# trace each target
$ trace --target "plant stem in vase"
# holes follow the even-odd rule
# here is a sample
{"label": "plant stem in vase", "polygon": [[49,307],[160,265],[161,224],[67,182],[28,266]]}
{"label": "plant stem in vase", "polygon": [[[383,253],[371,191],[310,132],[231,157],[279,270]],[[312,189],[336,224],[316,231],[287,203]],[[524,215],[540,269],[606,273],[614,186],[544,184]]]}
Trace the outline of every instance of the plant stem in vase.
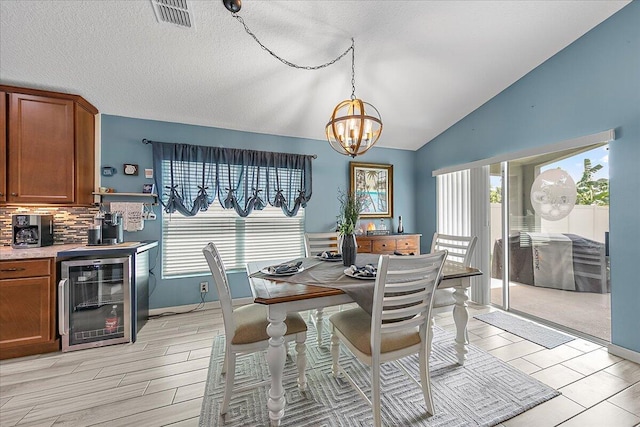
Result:
{"label": "plant stem in vase", "polygon": [[355,264],[357,251],[357,245],[355,237],[355,232],[356,228],[362,208],[362,197],[352,193],[344,193],[339,191],[338,199],[340,203],[340,212],[339,219],[340,223],[338,231],[341,237],[340,246],[342,251],[343,265],[348,266]]}

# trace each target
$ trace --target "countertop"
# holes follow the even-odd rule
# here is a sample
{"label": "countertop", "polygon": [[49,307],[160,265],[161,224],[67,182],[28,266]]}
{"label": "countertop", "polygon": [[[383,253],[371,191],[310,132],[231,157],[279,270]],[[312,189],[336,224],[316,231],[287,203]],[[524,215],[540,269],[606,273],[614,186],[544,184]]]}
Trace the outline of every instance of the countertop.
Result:
{"label": "countertop", "polygon": [[141,252],[156,247],[159,243],[155,241],[131,242],[125,242],[117,245],[99,246],[88,246],[80,243],[48,246],[36,248],[27,248],[15,249],[9,246],[0,247],[0,260],[32,259],[39,258],[64,258],[125,253],[129,254]]}

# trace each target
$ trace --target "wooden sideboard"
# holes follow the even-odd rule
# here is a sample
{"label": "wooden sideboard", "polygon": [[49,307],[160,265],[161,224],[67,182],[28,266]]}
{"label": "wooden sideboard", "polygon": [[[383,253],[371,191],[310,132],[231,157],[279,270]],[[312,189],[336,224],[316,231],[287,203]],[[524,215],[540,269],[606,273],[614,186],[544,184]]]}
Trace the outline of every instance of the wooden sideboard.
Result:
{"label": "wooden sideboard", "polygon": [[421,234],[392,234],[386,235],[369,236],[363,235],[356,236],[357,248],[358,253],[392,254],[397,251],[403,254],[420,254],[420,240]]}

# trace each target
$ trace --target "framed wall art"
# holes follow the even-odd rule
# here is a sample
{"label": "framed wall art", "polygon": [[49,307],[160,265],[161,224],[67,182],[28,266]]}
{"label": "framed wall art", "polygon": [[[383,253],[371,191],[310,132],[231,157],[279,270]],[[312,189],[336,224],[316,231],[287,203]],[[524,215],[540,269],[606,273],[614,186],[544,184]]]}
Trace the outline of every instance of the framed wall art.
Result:
{"label": "framed wall art", "polygon": [[393,165],[381,164],[350,162],[350,189],[351,193],[362,199],[363,205],[360,218],[389,218],[393,217]]}

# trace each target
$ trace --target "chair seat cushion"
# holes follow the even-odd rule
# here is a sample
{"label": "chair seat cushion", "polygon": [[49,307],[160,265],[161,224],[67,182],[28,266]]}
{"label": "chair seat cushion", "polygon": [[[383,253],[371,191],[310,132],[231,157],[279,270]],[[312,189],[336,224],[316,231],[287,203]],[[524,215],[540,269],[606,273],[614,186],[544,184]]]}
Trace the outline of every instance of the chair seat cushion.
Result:
{"label": "chair seat cushion", "polygon": [[455,300],[453,296],[454,289],[437,289],[435,292],[433,308],[437,308],[442,307],[453,305],[455,304]]}
{"label": "chair seat cushion", "polygon": [[[329,320],[353,346],[363,353],[370,356],[372,354],[371,343],[371,316],[361,308],[358,307],[353,309],[342,311],[332,315]],[[420,337],[418,333],[418,327],[411,330],[382,335],[381,348],[381,353],[386,353],[412,346],[420,343]]]}
{"label": "chair seat cushion", "polygon": [[[236,326],[236,330],[231,343],[236,345],[253,343],[270,339],[266,331],[266,329],[269,323],[267,319],[267,306],[259,304],[250,304],[234,309],[233,314],[234,322]],[[298,313],[289,313],[284,321],[287,326],[286,335],[296,334],[307,330],[307,325]]]}

